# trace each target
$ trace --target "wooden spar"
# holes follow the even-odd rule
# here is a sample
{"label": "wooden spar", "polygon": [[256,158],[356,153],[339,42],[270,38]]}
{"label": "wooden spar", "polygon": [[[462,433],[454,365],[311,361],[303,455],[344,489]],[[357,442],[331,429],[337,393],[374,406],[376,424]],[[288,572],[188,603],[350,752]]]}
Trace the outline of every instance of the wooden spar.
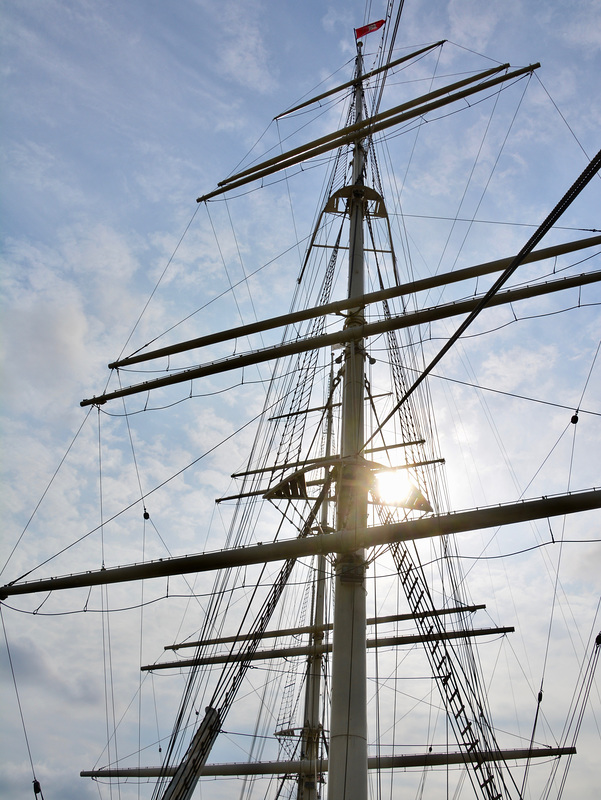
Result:
{"label": "wooden spar", "polygon": [[[332,333],[310,338],[301,339],[208,363],[203,365],[83,400],[80,406],[98,405],[117,398],[137,394],[150,390],[236,369],[290,355],[339,344],[344,344],[370,336],[468,313],[474,310],[482,299],[480,295],[469,299],[396,316],[376,322],[348,328]],[[487,304],[487,308],[600,281],[601,271],[592,272],[501,292],[492,297]]]}
{"label": "wooden spar", "polygon": [[[260,633],[252,633],[229,636],[196,641],[187,641],[166,646],[164,650],[177,650],[195,647],[224,644],[257,639],[276,638],[284,636],[314,633],[317,628],[313,625],[286,629],[271,630]],[[483,603],[478,605],[469,605],[438,609],[424,612],[399,614],[368,618],[367,625],[381,625],[403,621],[413,621],[417,618],[421,618],[470,613],[487,608]],[[333,627],[332,622],[318,626],[321,632],[331,631]]]}
{"label": "wooden spar", "polygon": [[[305,468],[312,467],[316,469],[320,467],[339,464],[341,459],[340,455],[332,457],[319,457],[296,462],[287,462],[284,464],[278,464],[231,474],[231,478],[239,478],[251,475],[263,474],[280,470],[295,468]],[[387,451],[396,447],[408,447],[425,444],[425,439],[420,439],[404,442],[396,443],[395,445],[373,448],[369,451],[365,450],[364,453],[372,452]],[[405,464],[393,469],[406,468]],[[387,468],[382,465],[378,465],[374,463],[373,466]]]}
{"label": "wooden spar", "polygon": [[[509,64],[502,64],[429,93],[394,107],[369,118],[360,120],[335,132],[326,135],[246,169],[223,180],[218,183],[218,187],[228,187],[244,178],[255,179],[274,166],[276,172],[284,168],[281,164],[295,159],[299,156],[303,156],[302,160],[308,157],[307,153],[320,149],[322,145],[327,145],[329,149],[336,149],[339,145],[329,146],[333,142],[351,136],[351,141],[355,141],[369,134],[374,126],[395,115],[413,108],[421,106],[452,92],[458,92],[463,88],[482,79],[490,77],[509,67]],[[455,99],[462,99],[459,95]],[[446,102],[453,102],[447,98]]]}
{"label": "wooden spar", "polygon": [[[223,502],[241,499],[245,498],[262,496],[266,499],[277,499],[282,496],[276,493],[278,489],[290,483],[295,477],[301,473],[312,471],[315,468],[309,467],[306,469],[300,470],[296,473],[287,475],[278,485],[267,488],[265,487],[259,489],[232,495],[216,498],[215,502],[219,504]],[[408,463],[400,464],[391,467],[369,462],[366,466],[371,469],[382,471],[395,471],[414,469],[418,467],[428,466],[436,464],[445,464],[445,459],[437,458]],[[323,486],[323,480],[317,480],[313,481],[306,481],[306,487],[313,486]],[[413,505],[405,505],[402,503],[398,503],[398,507],[405,508],[414,508]],[[343,467],[345,463],[338,457],[334,462]],[[272,467],[264,471],[275,471]],[[334,494],[330,499],[336,499]],[[263,472],[258,469],[257,474]],[[289,498],[294,500],[294,495]],[[392,502],[388,505],[394,505]],[[278,469],[282,469],[281,465]],[[379,505],[381,501],[377,501]],[[296,499],[303,499],[299,497]]]}
{"label": "wooden spar", "polygon": [[[285,111],[274,117],[274,121],[282,118],[308,106],[318,102],[332,95],[351,87],[355,85],[357,80],[353,79],[335,87],[293,107]],[[372,77],[419,56],[444,44],[447,40],[442,40],[430,45],[429,45],[391,62],[383,66],[366,73],[363,77],[364,82]]]}
{"label": "wooden spar", "polygon": [[[273,648],[269,650],[258,650],[249,655],[246,651],[234,653],[224,652],[219,655],[157,663],[141,666],[141,671],[151,671],[178,668],[223,664],[246,660],[255,661],[313,655],[317,653],[322,654],[330,653],[332,649],[332,642],[327,642],[318,646],[312,645],[278,648]],[[418,634],[412,634],[396,636],[380,636],[376,639],[366,639],[366,647],[369,649],[417,644],[426,642],[445,641],[490,635],[502,635],[515,632],[514,626],[504,627],[467,629],[438,632],[426,635]]]}
{"label": "wooden spar", "polygon": [[11,583],[0,588],[0,600],[17,595],[123,582],[174,575],[208,571],[308,556],[349,551],[358,540],[365,547],[429,538],[573,513],[577,513],[601,508],[601,489],[591,489],[581,492],[564,494],[507,504],[427,517],[350,532],[344,530],[302,538],[161,560],[21,583]]}
{"label": "wooden spar", "polygon": [[[499,750],[474,753],[459,752],[418,754],[368,757],[368,770],[404,769],[464,764],[481,761],[500,761],[504,763],[509,761],[534,758],[549,758],[576,754],[576,747],[537,747],[531,748]],[[202,768],[202,777],[263,775],[276,774],[319,774],[328,772],[329,764],[327,758],[316,762],[305,761],[245,762],[241,763],[207,764]],[[145,767],[137,768],[107,768],[80,772],[80,777],[103,778],[151,778],[163,776],[169,777],[175,774],[175,767]]]}
{"label": "wooden spar", "polygon": [[[242,337],[329,314],[337,314],[350,308],[349,300],[346,298],[320,306],[293,312],[273,318],[218,332],[155,350],[130,356],[113,362],[107,366],[111,369],[123,367]],[[513,256],[418,280],[363,295],[362,302],[366,305],[383,301],[482,276],[503,270],[509,266],[515,257]],[[556,245],[531,252],[524,259],[522,263],[530,263],[550,258],[601,244],[601,235]]]}
{"label": "wooden spar", "polygon": [[[238,173],[244,177],[232,176],[226,184],[198,198],[197,202],[204,202],[214,197],[300,163],[306,160],[353,142],[359,139],[411,120],[454,102],[495,86],[505,81],[525,75],[540,67],[538,63],[514,71],[450,95],[419,106],[403,113],[397,113],[408,105],[414,105],[415,101],[402,105],[350,127],[296,149],[302,151],[295,155],[295,151],[290,151],[277,158],[277,163],[266,166],[267,162],[258,165],[249,173]],[[316,142],[325,140],[325,143],[316,146]],[[450,91],[452,87],[445,87],[444,92]],[[474,76],[472,81],[482,76]],[[508,64],[501,67],[506,68]]]}

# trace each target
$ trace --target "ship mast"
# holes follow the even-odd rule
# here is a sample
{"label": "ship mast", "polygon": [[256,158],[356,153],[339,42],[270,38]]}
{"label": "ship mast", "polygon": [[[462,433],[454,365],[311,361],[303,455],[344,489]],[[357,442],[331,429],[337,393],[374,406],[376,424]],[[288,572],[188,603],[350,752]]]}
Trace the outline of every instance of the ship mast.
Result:
{"label": "ship mast", "polygon": [[[363,547],[350,553],[338,554],[336,560],[332,678],[329,763],[329,800],[364,800],[367,796],[366,633],[365,555]],[[364,478],[364,468],[359,464],[364,442],[363,399],[364,385],[364,348],[362,339],[352,340],[345,346],[342,385],[342,419],[341,448],[342,464],[337,487],[336,528],[340,530],[358,531],[367,526],[368,483]],[[365,155],[362,138],[354,142],[350,207],[349,261],[348,298],[364,298],[364,248],[363,244]],[[354,104],[356,125],[362,121],[363,111],[362,57],[361,42],[357,42]],[[345,329],[365,324],[363,302],[348,310]]]}
{"label": "ship mast", "polygon": [[[479,787],[494,798],[494,784],[481,765],[516,758],[569,754],[571,748],[502,751],[465,735],[472,724],[454,698],[460,697],[445,656],[434,664],[445,691],[445,702],[455,719],[467,720],[458,737],[463,752],[444,756],[380,757],[368,759],[367,735],[366,604],[366,549],[375,545],[409,541],[601,507],[599,490],[465,512],[414,519],[368,528],[368,475],[363,456],[369,446],[364,429],[365,340],[371,335],[480,309],[483,297],[470,300],[365,324],[365,308],[370,304],[445,283],[514,268],[520,263],[546,258],[561,251],[559,246],[531,253],[524,247],[518,256],[399,286],[394,286],[366,295],[364,232],[367,215],[377,216],[371,204],[376,191],[365,186],[366,144],[373,133],[533,71],[537,64],[489,80],[490,73],[505,69],[503,65],[366,119],[363,113],[365,80],[378,71],[364,74],[361,43],[357,41],[352,122],[345,129],[270,160],[223,181],[217,190],[199,199],[203,201],[318,154],[351,144],[353,148],[351,183],[332,195],[324,212],[338,213],[344,204],[349,218],[348,286],[346,299],[324,302],[318,306],[122,359],[109,365],[112,369],[192,349],[332,313],[345,313],[344,331],[286,341],[281,345],[204,364],[199,367],[82,401],[82,405],[102,404],[108,400],[224,371],[343,343],[341,378],[342,390],[342,424],[339,453],[332,454],[332,383],[328,397],[325,457],[303,463],[287,462],[287,469],[324,467],[324,485],[307,525],[308,532],[322,502],[318,535],[171,559],[32,582],[16,582],[0,588],[0,600],[12,595],[287,560],[276,588],[284,587],[295,559],[311,555],[318,556],[316,593],[308,663],[300,760],[282,764],[206,765],[207,758],[250,661],[275,655],[255,651],[270,618],[263,614],[248,637],[254,648],[240,648],[229,661],[242,663],[220,707],[208,707],[179,768],[166,763],[163,768],[97,771],[88,775],[174,778],[163,797],[184,800],[192,796],[199,775],[281,774],[298,776],[297,800],[317,800],[322,773],[328,773],[328,800],[367,800],[368,769],[423,766],[446,762],[472,765],[484,775]],[[328,758],[320,760],[320,678],[322,659],[329,646],[324,641],[324,581],[328,554],[332,554],[335,566],[334,628],[331,685],[330,737]],[[599,280],[600,273],[587,274],[513,290],[485,299],[487,306]],[[600,152],[557,207],[558,216],[601,166]],[[411,642],[433,642],[432,653],[449,636],[474,636],[481,631],[436,632],[432,626]],[[415,601],[413,609],[417,620],[459,610],[426,608]],[[336,480],[334,533],[328,524],[329,479]],[[562,246],[567,251],[599,244],[599,236]],[[262,487],[236,498],[260,496],[270,500],[276,495]],[[179,667],[223,662],[198,659]],[[285,652],[285,656],[307,655],[299,648]],[[408,644],[411,637],[400,638],[394,644]],[[270,614],[281,595],[274,593]],[[399,63],[422,52],[418,51],[393,63]],[[275,471],[275,467],[262,468],[257,473]]]}
{"label": "ship mast", "polygon": [[[301,748],[301,762],[313,764],[312,773],[300,772],[298,782],[297,800],[316,800],[320,797],[319,786],[321,779],[321,772],[318,767],[322,727],[320,719],[320,696],[322,684],[322,676],[324,629],[325,589],[327,560],[324,554],[318,554],[317,559],[314,606],[313,613],[313,629],[310,640],[313,650],[307,661],[306,685]],[[326,408],[325,457],[328,460],[331,456],[333,421],[333,401],[334,379],[332,363],[328,388],[328,396]],[[320,527],[323,532],[328,531],[328,504],[327,499],[322,505],[320,515]],[[328,467],[324,467],[324,481],[327,481]]]}

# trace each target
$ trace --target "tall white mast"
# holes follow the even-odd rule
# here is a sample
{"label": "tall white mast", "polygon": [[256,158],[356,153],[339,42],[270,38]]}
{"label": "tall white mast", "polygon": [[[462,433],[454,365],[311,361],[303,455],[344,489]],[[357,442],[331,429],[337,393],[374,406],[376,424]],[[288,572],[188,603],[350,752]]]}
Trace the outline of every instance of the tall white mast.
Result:
{"label": "tall white mast", "polygon": [[[329,784],[328,797],[332,800],[364,800],[367,796],[366,633],[365,554],[361,547],[351,553],[337,556],[336,566],[329,763]],[[357,531],[367,526],[368,488],[363,469],[358,463],[364,446],[363,402],[364,398],[364,340],[351,341],[345,348],[343,382],[341,452],[343,461],[337,487],[336,526],[338,530]],[[348,298],[364,298],[364,257],[363,234],[364,212],[364,175],[365,153],[360,139],[354,143],[350,223]],[[358,42],[355,82],[355,124],[362,121],[363,100],[361,43]],[[346,328],[364,324],[364,305],[348,310]]]}

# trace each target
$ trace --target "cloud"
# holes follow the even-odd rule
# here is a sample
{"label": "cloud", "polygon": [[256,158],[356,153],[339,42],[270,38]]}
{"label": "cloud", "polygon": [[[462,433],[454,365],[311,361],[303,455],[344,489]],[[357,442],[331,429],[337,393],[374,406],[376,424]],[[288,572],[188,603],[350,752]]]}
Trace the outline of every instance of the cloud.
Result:
{"label": "cloud", "polygon": [[[90,359],[92,338],[99,344],[98,336],[100,329],[120,337],[135,318],[131,281],[139,267],[132,243],[112,228],[101,224],[65,229],[52,246],[23,240],[11,240],[4,262],[3,279],[3,301],[4,305],[2,354],[5,389],[11,402],[32,410],[54,402],[86,381],[94,371],[94,358]],[[46,386],[44,398],[35,403],[32,397],[32,385]],[[104,363],[107,352],[100,356]]]}
{"label": "cloud", "polygon": [[553,22],[556,27],[558,37],[572,46],[578,48],[586,60],[593,60],[601,49],[601,0],[592,0],[586,4],[573,0],[570,2],[563,4],[560,10],[555,9],[553,13]]}
{"label": "cloud", "polygon": [[468,46],[472,49],[482,52],[486,49],[500,20],[506,17],[511,11],[512,2],[505,2],[503,7],[493,3],[484,5],[478,0],[449,0],[448,11],[450,26],[450,32],[449,39],[464,46]]}
{"label": "cloud", "polygon": [[[205,24],[215,32],[219,64],[224,75],[240,86],[260,94],[270,94],[277,84],[277,69],[271,61],[264,40],[264,31],[269,24],[267,11],[263,4],[254,0],[228,0],[217,7],[212,3],[204,0],[199,3],[205,15]],[[219,25],[215,22],[219,16]]]}
{"label": "cloud", "polygon": [[534,350],[526,346],[517,345],[508,349],[489,354],[484,360],[482,378],[484,383],[505,391],[518,391],[524,381],[530,382],[534,379],[549,375],[557,360],[557,354],[554,346],[550,345]]}

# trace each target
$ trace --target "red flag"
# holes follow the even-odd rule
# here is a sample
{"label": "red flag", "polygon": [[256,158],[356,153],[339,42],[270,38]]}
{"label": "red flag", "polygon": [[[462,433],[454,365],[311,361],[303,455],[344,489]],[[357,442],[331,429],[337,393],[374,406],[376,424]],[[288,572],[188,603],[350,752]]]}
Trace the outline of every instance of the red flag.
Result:
{"label": "red flag", "polygon": [[371,23],[366,25],[355,30],[356,40],[366,35],[371,32],[375,31],[382,27],[385,23],[384,19]]}

